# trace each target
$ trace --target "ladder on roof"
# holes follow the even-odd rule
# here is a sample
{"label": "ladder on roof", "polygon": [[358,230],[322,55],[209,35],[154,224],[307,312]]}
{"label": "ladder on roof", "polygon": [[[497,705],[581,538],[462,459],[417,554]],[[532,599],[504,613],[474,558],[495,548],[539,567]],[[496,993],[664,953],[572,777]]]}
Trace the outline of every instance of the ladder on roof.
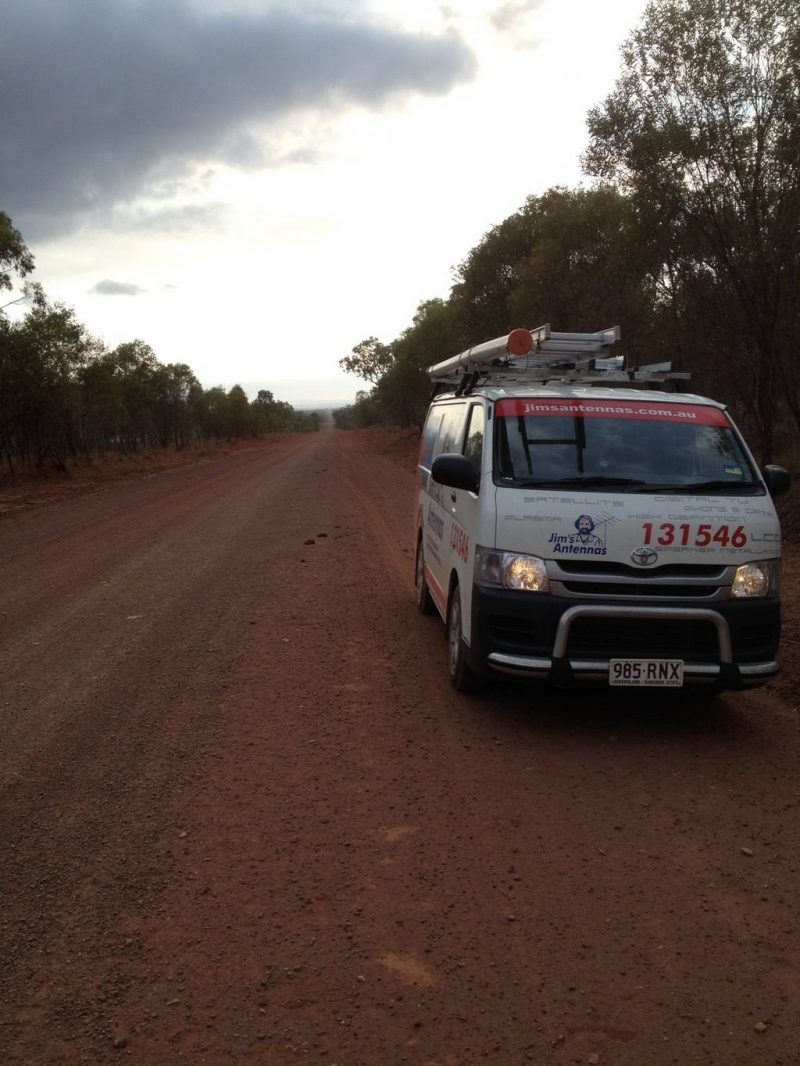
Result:
{"label": "ladder on roof", "polygon": [[468,392],[479,385],[494,385],[569,382],[601,384],[661,383],[670,380],[689,380],[689,373],[672,371],[670,362],[626,369],[624,356],[609,356],[608,351],[621,336],[618,326],[592,333],[553,332],[549,323],[532,330],[517,329],[506,335],[473,347],[428,368],[428,373],[435,385],[453,385],[459,393]]}

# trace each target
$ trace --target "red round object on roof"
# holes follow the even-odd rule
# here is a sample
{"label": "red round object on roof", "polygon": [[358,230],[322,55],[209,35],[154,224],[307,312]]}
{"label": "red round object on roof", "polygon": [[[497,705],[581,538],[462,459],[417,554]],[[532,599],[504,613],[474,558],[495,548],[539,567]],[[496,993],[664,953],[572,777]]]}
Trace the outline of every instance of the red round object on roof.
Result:
{"label": "red round object on roof", "polygon": [[522,356],[527,354],[533,349],[534,343],[531,332],[523,328],[519,328],[511,331],[508,336],[507,343],[507,349],[510,354],[514,356]]}

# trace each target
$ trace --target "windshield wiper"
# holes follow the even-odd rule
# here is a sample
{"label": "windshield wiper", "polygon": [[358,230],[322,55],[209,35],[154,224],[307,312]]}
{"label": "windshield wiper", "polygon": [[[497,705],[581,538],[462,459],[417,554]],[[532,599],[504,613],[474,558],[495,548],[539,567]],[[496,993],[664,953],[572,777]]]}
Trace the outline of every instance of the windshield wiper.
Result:
{"label": "windshield wiper", "polygon": [[693,483],[673,484],[668,487],[662,487],[657,491],[681,494],[685,492],[699,492],[724,490],[728,491],[733,495],[737,494],[737,490],[758,490],[760,487],[758,483],[753,481],[741,482],[719,479],[713,479]]}
{"label": "windshield wiper", "polygon": [[556,488],[567,487],[584,487],[629,486],[643,486],[647,483],[641,479],[605,476],[586,476],[580,477],[552,480],[521,479],[503,478],[517,486],[530,487]]}

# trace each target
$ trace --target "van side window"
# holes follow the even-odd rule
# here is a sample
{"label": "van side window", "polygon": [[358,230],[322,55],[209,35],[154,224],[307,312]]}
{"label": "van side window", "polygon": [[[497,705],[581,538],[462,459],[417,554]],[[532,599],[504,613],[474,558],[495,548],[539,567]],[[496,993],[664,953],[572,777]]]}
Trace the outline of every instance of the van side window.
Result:
{"label": "van side window", "polygon": [[429,412],[423,432],[420,453],[419,465],[427,470],[431,468],[435,444],[438,438],[442,420],[442,410],[432,408]]}
{"label": "van side window", "polygon": [[478,404],[473,404],[470,409],[470,413],[464,452],[465,456],[472,461],[479,480],[482,466],[483,445],[485,430],[485,413],[483,407]]}
{"label": "van side window", "polygon": [[444,412],[438,439],[434,450],[433,457],[446,453],[460,453],[462,449],[466,415],[466,404],[462,403],[446,405]]}

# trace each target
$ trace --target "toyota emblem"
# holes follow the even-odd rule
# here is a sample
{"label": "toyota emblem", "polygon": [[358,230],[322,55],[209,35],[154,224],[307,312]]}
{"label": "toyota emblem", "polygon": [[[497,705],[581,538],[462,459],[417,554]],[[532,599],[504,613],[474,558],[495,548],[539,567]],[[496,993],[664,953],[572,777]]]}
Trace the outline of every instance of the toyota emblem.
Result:
{"label": "toyota emblem", "polygon": [[631,558],[636,565],[643,566],[651,566],[656,562],[658,557],[657,552],[650,548],[642,546],[631,552]]}

